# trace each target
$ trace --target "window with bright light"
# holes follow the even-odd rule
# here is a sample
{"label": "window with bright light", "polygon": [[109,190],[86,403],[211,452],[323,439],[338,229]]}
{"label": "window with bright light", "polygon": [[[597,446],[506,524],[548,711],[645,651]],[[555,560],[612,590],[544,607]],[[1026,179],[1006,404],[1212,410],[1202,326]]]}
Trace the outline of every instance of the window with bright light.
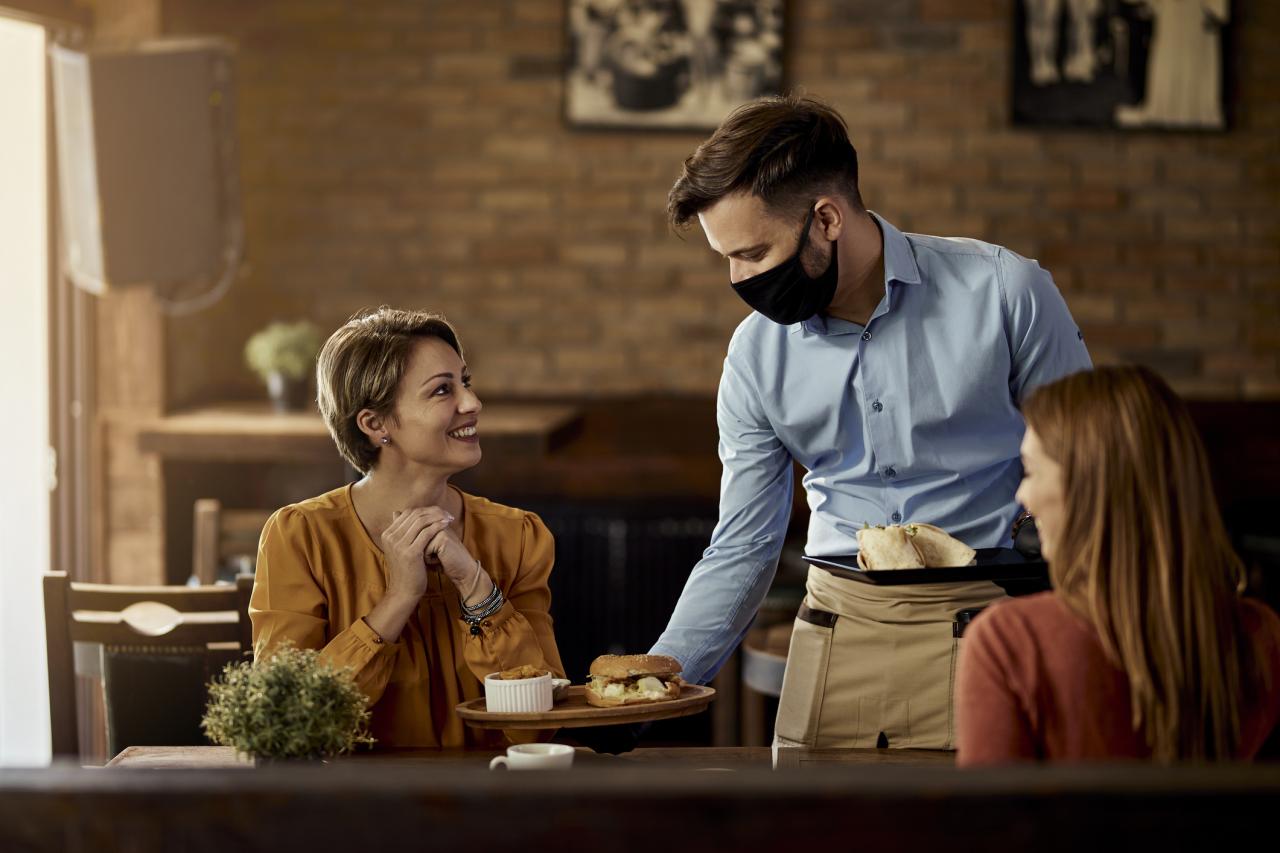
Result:
{"label": "window with bright light", "polygon": [[46,120],[45,103],[45,31],[39,26],[0,17],[0,180],[0,392],[4,415],[0,420],[0,446],[5,448],[5,486],[0,491],[0,766],[48,764],[50,744],[41,576],[50,566],[50,438]]}

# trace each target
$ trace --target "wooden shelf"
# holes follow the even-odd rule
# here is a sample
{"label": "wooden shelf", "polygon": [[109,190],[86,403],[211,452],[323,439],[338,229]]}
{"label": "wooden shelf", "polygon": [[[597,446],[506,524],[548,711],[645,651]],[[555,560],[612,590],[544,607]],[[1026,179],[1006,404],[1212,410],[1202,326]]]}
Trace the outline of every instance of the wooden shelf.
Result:
{"label": "wooden shelf", "polygon": [[[138,437],[140,450],[156,454],[167,461],[286,462],[335,462],[340,456],[318,412],[277,413],[267,403],[230,403],[174,413],[143,423]],[[496,446],[502,451],[544,455],[571,434],[582,417],[579,408],[571,405],[518,402],[487,403],[478,421],[484,447]]]}

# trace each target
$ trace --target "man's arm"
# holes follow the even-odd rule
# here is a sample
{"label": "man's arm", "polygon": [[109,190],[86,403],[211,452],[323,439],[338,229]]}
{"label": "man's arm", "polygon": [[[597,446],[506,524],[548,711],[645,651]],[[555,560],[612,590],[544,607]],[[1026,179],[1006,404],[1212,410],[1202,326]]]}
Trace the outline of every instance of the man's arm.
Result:
{"label": "man's arm", "polygon": [[723,467],[718,521],[709,546],[691,573],[667,627],[651,653],[671,655],[683,663],[685,681],[704,683],[712,678],[740,641],[772,582],[788,524],[793,490],[792,457],[776,436],[760,404],[757,386],[740,354],[735,355],[735,341],[731,342],[720,384],[717,403],[719,453]]}
{"label": "man's arm", "polygon": [[1083,337],[1052,277],[1035,262],[1021,257],[1007,250],[1001,250],[997,263],[1005,313],[1005,328],[1011,354],[1010,391],[1015,402],[1020,404],[1033,389],[1075,372],[1089,369],[1092,365]]}

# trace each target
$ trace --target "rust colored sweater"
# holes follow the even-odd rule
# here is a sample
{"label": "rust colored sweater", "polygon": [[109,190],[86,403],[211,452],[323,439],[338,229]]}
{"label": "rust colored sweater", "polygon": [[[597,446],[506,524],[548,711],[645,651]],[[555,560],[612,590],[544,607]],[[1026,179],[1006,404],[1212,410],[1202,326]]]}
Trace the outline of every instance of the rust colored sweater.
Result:
{"label": "rust colored sweater", "polygon": [[[1133,731],[1128,676],[1106,658],[1095,630],[1052,592],[999,602],[980,615],[965,634],[956,687],[957,764],[964,766],[1031,761],[1090,761],[1151,758],[1142,733]],[[1241,600],[1242,618],[1256,670],[1243,710],[1240,760],[1273,755],[1280,739],[1280,618],[1262,603]]]}

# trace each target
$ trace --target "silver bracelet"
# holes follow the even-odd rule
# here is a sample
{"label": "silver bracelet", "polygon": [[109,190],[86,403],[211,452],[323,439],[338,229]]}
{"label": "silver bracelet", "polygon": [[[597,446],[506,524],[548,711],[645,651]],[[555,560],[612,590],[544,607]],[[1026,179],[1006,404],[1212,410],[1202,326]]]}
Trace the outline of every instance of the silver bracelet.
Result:
{"label": "silver bracelet", "polygon": [[465,613],[470,614],[478,614],[487,610],[493,603],[497,599],[501,597],[501,592],[496,583],[493,583],[493,587],[491,591],[482,601],[475,605],[468,605],[462,601],[462,608]]}
{"label": "silver bracelet", "polygon": [[495,594],[486,599],[487,605],[484,610],[476,612],[464,608],[462,619],[470,625],[470,635],[477,636],[481,634],[481,626],[483,622],[502,608],[505,603],[505,599],[495,582],[494,586]]}

